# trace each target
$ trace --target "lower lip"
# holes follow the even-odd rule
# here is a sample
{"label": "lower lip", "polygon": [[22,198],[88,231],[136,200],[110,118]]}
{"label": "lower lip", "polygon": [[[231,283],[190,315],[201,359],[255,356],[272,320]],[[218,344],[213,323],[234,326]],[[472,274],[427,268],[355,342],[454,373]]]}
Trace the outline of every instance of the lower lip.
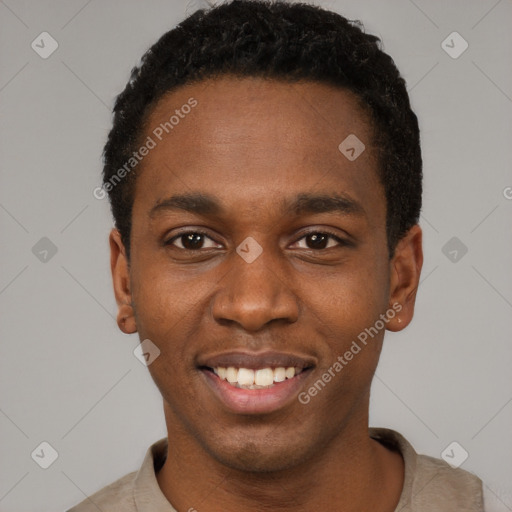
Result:
{"label": "lower lip", "polygon": [[211,371],[203,369],[201,371],[206,378],[206,382],[226,408],[235,413],[242,414],[263,414],[273,412],[283,407],[293,400],[300,388],[310,369],[303,370],[301,373],[292,378],[279,383],[275,383],[272,387],[264,389],[248,389],[238,388],[231,385],[225,380],[221,380],[218,376]]}

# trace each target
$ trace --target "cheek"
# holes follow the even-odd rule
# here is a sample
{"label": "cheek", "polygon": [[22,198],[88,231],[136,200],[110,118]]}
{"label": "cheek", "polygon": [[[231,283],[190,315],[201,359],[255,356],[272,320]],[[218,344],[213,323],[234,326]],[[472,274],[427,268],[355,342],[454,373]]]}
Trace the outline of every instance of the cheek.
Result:
{"label": "cheek", "polygon": [[338,333],[342,339],[355,336],[362,330],[374,324],[375,320],[387,309],[389,289],[386,267],[375,262],[362,268],[356,263],[347,266],[345,271],[336,273],[329,277],[317,281],[310,290],[309,306],[324,325],[331,327],[333,333]]}
{"label": "cheek", "polygon": [[[208,333],[204,328],[205,320],[208,316],[209,300],[218,279],[206,272],[197,273],[185,272],[172,268],[163,261],[159,261],[159,255],[155,255],[132,266],[132,295],[138,332],[141,340],[148,339],[155,343],[160,350],[159,362],[166,365],[162,368],[158,365],[149,369],[159,374],[161,378],[172,379],[196,378],[194,366],[190,358],[190,350],[195,344],[195,340],[204,340]],[[139,273],[137,269],[144,269]]]}
{"label": "cheek", "polygon": [[[148,339],[157,345],[165,359],[173,359],[166,356],[171,349],[178,359],[181,355],[183,344],[179,341],[186,337],[188,326],[187,322],[194,304],[193,300],[186,291],[190,289],[167,274],[162,267],[154,261],[150,263],[142,262],[138,265],[133,265],[132,278],[132,297],[138,333],[141,340]],[[144,269],[143,272],[138,272],[134,269]]]}
{"label": "cheek", "polygon": [[141,325],[138,324],[139,329],[151,326],[151,328],[168,327],[189,314],[211,284],[203,277],[194,279],[180,271],[170,267],[159,254],[153,254],[145,258],[140,258],[140,261],[134,262],[132,274],[132,296]]}
{"label": "cheek", "polygon": [[198,316],[201,288],[181,282],[183,279],[165,272],[158,266],[154,264],[144,267],[144,279],[134,279],[135,283],[133,297],[138,334],[141,340],[148,339],[158,347],[159,355],[148,367],[149,373],[165,400],[170,404],[193,401],[193,379],[197,379],[196,369],[190,358],[190,342],[199,336],[199,327]]}
{"label": "cheek", "polygon": [[375,261],[361,270],[354,265],[354,270],[334,275],[328,280],[317,281],[315,287],[311,291],[309,306],[312,313],[311,317],[325,341],[322,357],[322,367],[318,377],[324,376],[329,382],[328,402],[335,401],[342,411],[351,401],[350,397],[360,396],[364,389],[369,388],[373,374],[377,365],[382,345],[384,329],[371,330],[387,308],[387,292],[386,269]]}
{"label": "cheek", "polygon": [[377,366],[381,350],[384,330],[368,331],[374,326],[380,315],[386,309],[384,295],[381,300],[376,299],[375,281],[362,286],[360,281],[347,279],[336,288],[335,287],[327,300],[323,291],[324,300],[316,302],[316,308],[312,316],[325,342],[321,354],[321,366],[318,370],[315,381],[306,391],[308,396],[320,395],[317,389],[323,389],[322,384],[318,384],[318,379],[326,383],[326,393],[316,402],[320,412],[325,406],[336,412],[336,417],[344,417],[355,400],[364,395],[369,391],[373,375]]}

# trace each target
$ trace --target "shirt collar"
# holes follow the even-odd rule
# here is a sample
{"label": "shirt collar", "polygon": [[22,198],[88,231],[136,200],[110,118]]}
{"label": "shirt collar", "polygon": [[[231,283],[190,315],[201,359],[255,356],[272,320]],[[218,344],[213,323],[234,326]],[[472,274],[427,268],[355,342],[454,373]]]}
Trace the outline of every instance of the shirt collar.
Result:
{"label": "shirt collar", "polygon": [[378,441],[388,448],[401,454],[404,462],[404,479],[402,491],[398,504],[395,510],[405,512],[411,510],[412,504],[412,494],[413,482],[416,474],[417,460],[418,455],[410,443],[400,434],[394,430],[383,428],[369,428],[370,437]]}
{"label": "shirt collar", "polygon": [[168,444],[167,438],[162,438],[151,446],[147,451],[143,462],[135,477],[133,491],[133,495],[136,506],[137,512],[176,512],[160,489],[156,476],[157,471],[162,467],[166,457]]}

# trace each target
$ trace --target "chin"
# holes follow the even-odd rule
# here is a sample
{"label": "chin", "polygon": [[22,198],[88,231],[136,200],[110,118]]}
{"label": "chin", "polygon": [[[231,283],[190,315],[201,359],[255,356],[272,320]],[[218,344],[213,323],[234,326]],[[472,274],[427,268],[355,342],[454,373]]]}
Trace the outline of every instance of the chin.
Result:
{"label": "chin", "polygon": [[271,441],[267,438],[262,438],[259,442],[247,437],[239,438],[233,436],[224,443],[216,443],[215,447],[209,446],[210,455],[222,464],[234,470],[253,473],[264,473],[285,471],[298,466],[308,459],[307,444],[298,442],[291,444],[289,436],[280,443],[275,440]]}
{"label": "chin", "polygon": [[279,453],[272,454],[243,450],[236,453],[229,453],[219,454],[219,462],[230,468],[241,472],[256,473],[272,473],[284,471],[294,468],[302,462],[302,458],[295,454],[294,458],[290,458]]}

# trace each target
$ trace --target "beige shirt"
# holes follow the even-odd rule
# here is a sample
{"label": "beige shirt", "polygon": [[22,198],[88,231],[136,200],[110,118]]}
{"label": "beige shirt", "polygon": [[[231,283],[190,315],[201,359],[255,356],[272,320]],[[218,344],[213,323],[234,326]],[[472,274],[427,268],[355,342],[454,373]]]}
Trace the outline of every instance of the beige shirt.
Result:
{"label": "beige shirt", "polygon": [[[370,436],[392,449],[398,450],[402,454],[405,464],[404,484],[400,500],[395,512],[483,512],[482,493],[482,483],[479,478],[461,469],[454,469],[442,460],[417,454],[411,445],[399,434],[393,430],[370,428]],[[147,512],[177,512],[168,501],[160,489],[155,474],[163,465],[167,451],[167,438],[163,438],[152,445],[148,450],[140,469],[125,476],[86,499],[67,512]]]}

